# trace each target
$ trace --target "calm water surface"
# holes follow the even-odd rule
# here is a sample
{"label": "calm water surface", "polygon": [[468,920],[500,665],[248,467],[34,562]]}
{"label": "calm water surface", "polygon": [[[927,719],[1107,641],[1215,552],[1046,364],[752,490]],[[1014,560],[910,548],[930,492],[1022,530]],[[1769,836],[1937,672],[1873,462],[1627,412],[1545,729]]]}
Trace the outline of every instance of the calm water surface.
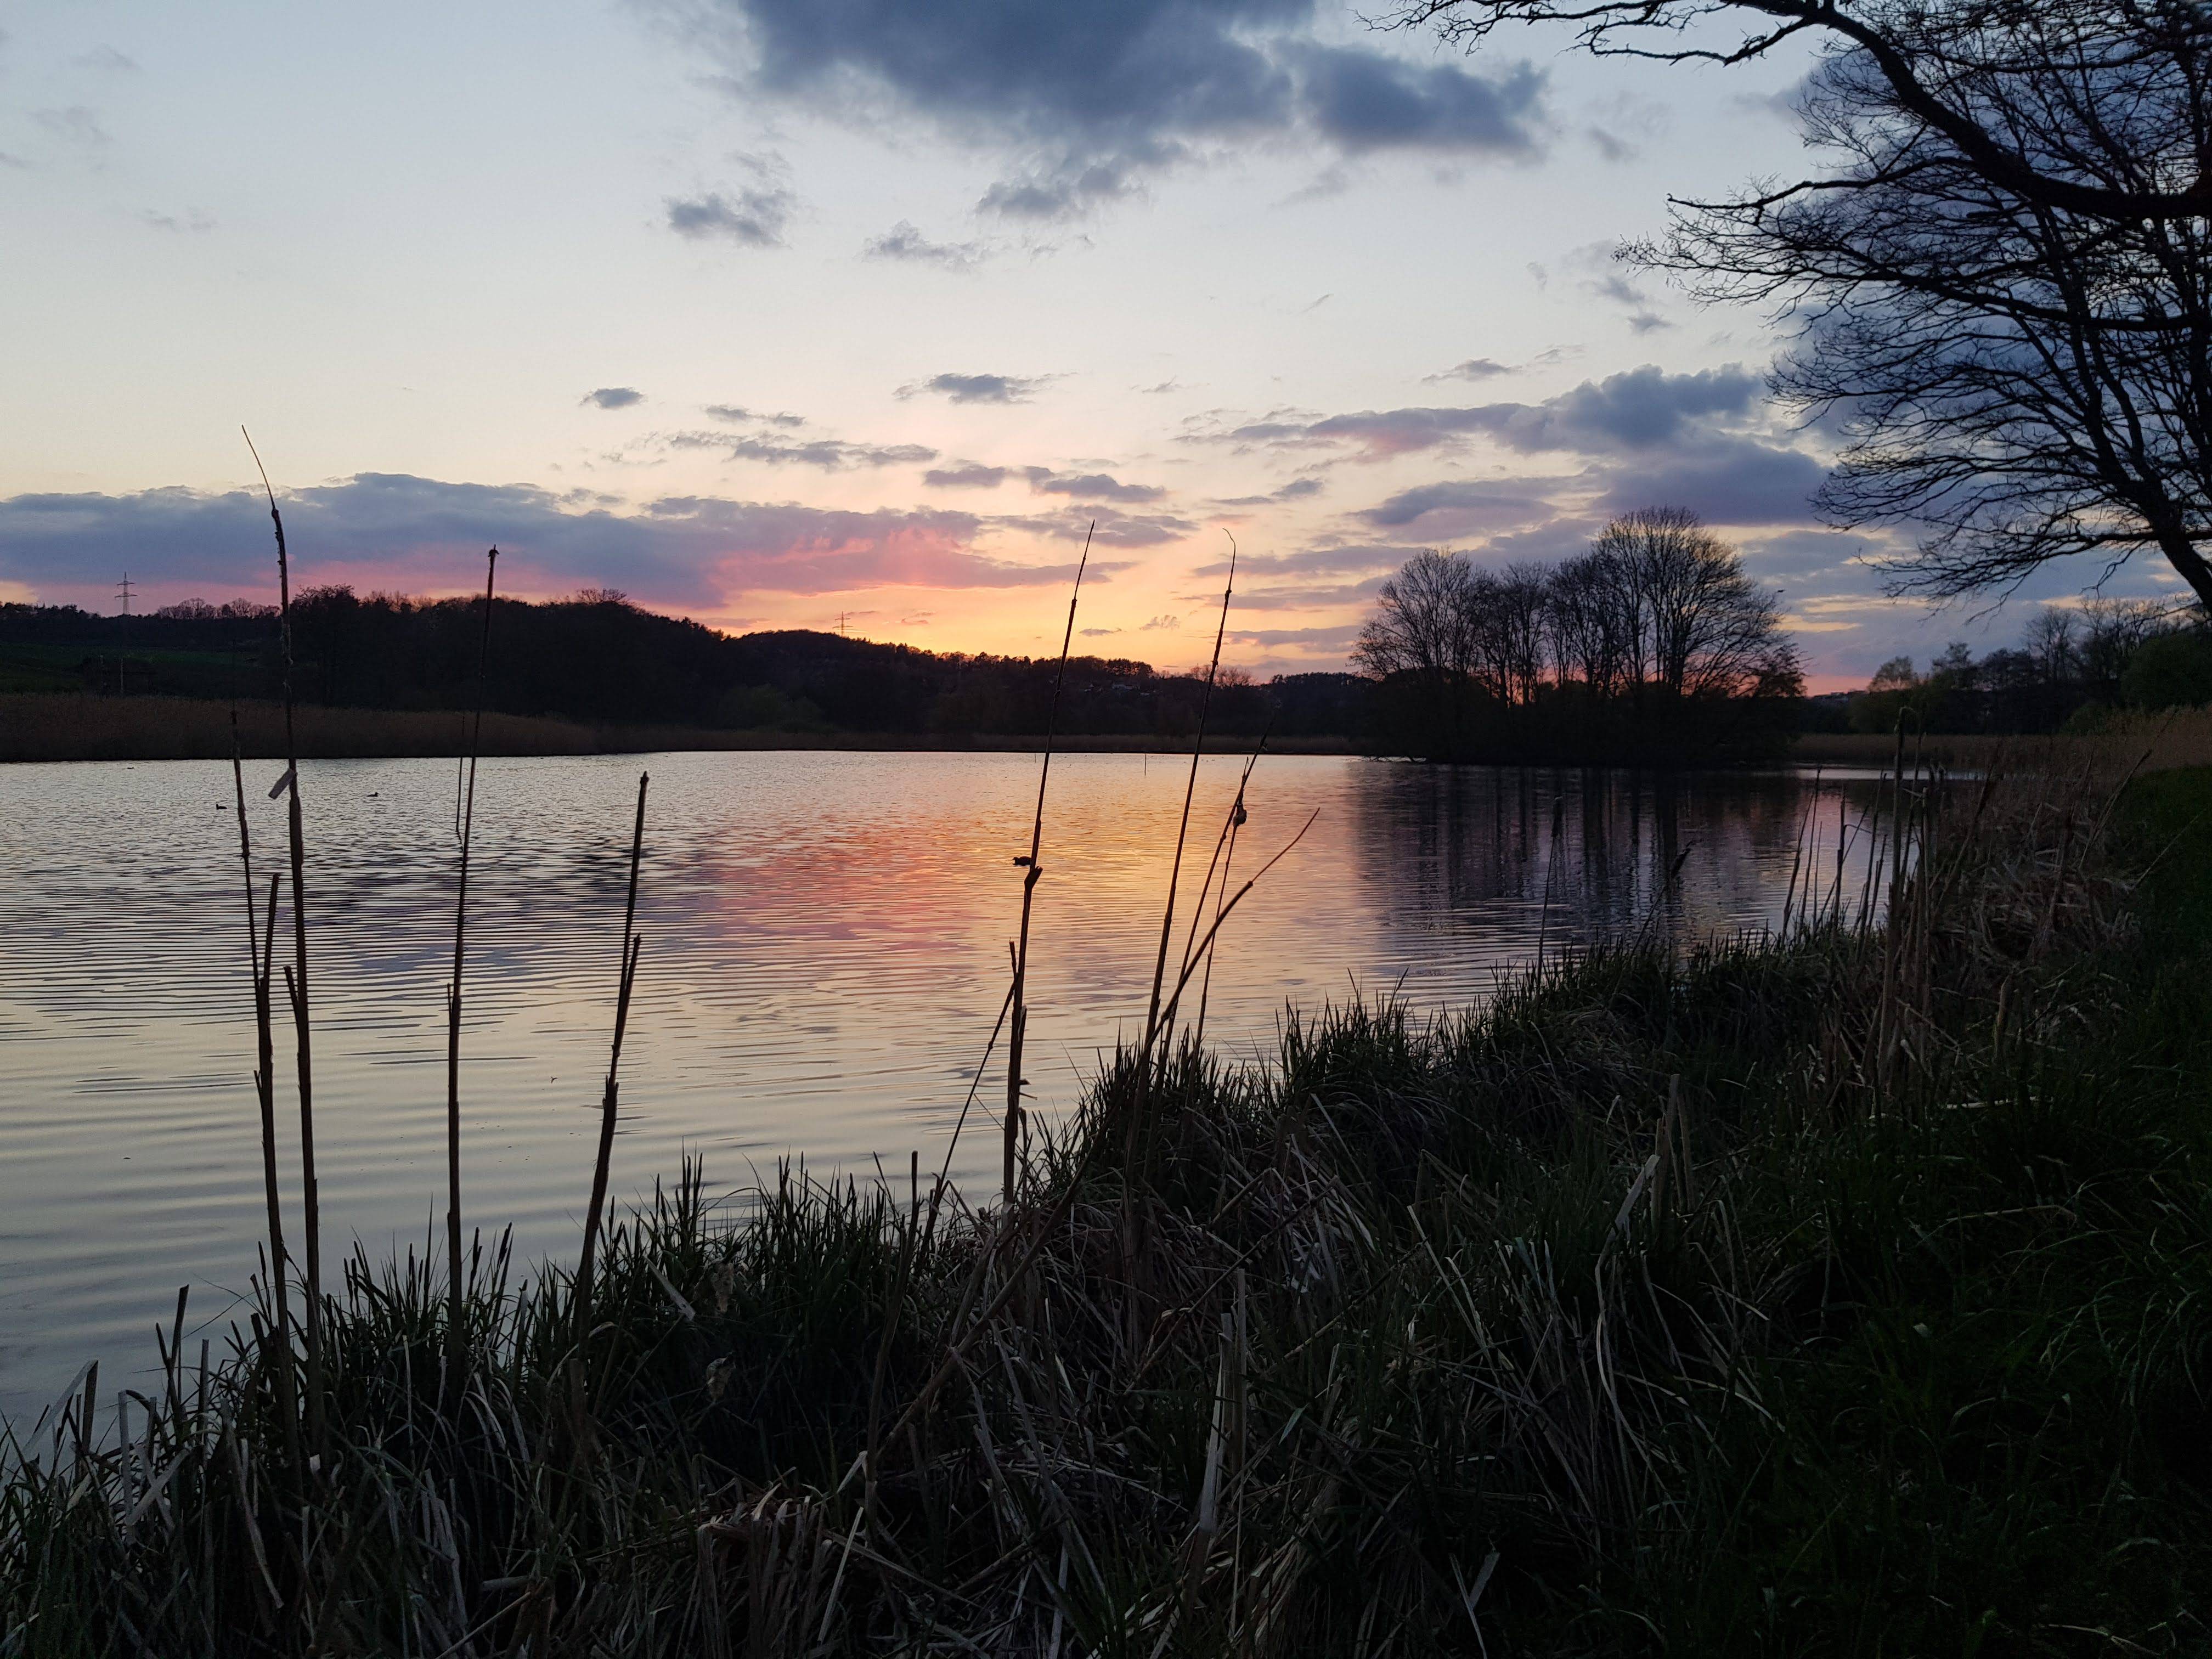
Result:
{"label": "calm water surface", "polygon": [[[587,1190],[612,1006],[629,825],[638,771],[653,773],[640,925],[646,944],[624,1061],[614,1193],[633,1195],[696,1152],[717,1191],[741,1190],[790,1156],[817,1172],[937,1164],[1002,997],[1037,771],[1034,757],[781,752],[488,761],[478,780],[463,1071],[465,1195],[471,1225],[514,1227],[521,1255],[573,1249]],[[117,1384],[152,1364],[151,1331],[189,1282],[195,1325],[227,1325],[262,1230],[247,950],[228,765],[166,763],[0,767],[0,1413],[34,1414],[93,1357]],[[1646,921],[1682,937],[1767,925],[1778,917],[1801,835],[1832,872],[1840,830],[1873,806],[1870,780],[1787,775],[1654,781],[1625,775],[1435,769],[1339,758],[1267,758],[1255,775],[1237,863],[1249,872],[1317,811],[1310,830],[1231,919],[1218,957],[1207,1028],[1238,1053],[1271,1053],[1283,1008],[1393,990],[1423,1011],[1465,1006],[1536,952]],[[423,1239],[443,1211],[445,1013],[455,856],[451,761],[309,762],[305,767],[317,1129],[327,1260],[358,1236],[374,1256]],[[1141,1020],[1187,766],[1163,757],[1073,755],[1054,762],[1034,936],[1029,1075],[1047,1110],[1070,1103],[1117,1036]],[[249,812],[264,880],[283,842],[274,763],[248,769]],[[1238,763],[1223,757],[1201,769],[1194,885],[1234,787]],[[954,1176],[988,1192],[997,1158],[987,1118],[958,1146]],[[287,1167],[296,1171],[290,1035],[276,1040]]]}

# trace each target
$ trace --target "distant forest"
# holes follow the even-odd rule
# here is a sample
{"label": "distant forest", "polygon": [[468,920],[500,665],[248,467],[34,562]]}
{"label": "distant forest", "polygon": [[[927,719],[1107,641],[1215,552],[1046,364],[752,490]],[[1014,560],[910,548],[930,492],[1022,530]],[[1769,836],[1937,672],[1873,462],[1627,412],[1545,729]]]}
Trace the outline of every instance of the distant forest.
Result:
{"label": "distant forest", "polygon": [[2212,635],[2194,604],[2100,599],[2075,606],[2047,608],[2034,617],[2017,647],[1995,649],[1977,659],[1965,642],[1953,642],[1922,671],[1907,657],[1882,664],[1863,692],[1815,700],[1806,713],[1806,729],[1890,732],[1903,720],[1907,729],[1942,733],[2005,733],[2094,731],[2118,709],[2154,710],[2212,704]]}
{"label": "distant forest", "polygon": [[[1036,735],[1047,730],[1056,660],[938,652],[800,629],[732,635],[636,607],[617,592],[596,591],[552,602],[495,601],[485,698],[494,711],[603,723],[805,732]],[[282,669],[275,608],[243,600],[219,605],[192,599],[140,617],[103,617],[70,607],[0,605],[0,690],[153,694],[206,698],[272,698],[281,694]],[[304,702],[369,708],[453,709],[474,704],[483,618],[481,599],[412,599],[331,586],[307,590],[294,600],[295,693]],[[1185,737],[1195,731],[1206,691],[1202,675],[1160,672],[1140,661],[1085,656],[1070,659],[1059,729],[1069,734]],[[1215,687],[1207,729],[1224,735],[1359,736],[1366,723],[1366,682],[1345,672],[1280,676],[1263,684],[1224,669]]]}

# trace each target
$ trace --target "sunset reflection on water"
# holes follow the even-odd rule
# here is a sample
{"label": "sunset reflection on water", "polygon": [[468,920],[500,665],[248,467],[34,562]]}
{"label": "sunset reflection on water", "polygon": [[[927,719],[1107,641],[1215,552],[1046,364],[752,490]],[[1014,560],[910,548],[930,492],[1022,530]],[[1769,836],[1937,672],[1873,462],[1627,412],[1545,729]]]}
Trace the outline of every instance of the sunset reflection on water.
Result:
{"label": "sunset reflection on water", "polygon": [[[633,1195],[696,1152],[717,1191],[742,1188],[788,1155],[817,1172],[935,1166],[1003,996],[1037,770],[1034,757],[781,752],[488,761],[478,781],[463,1076],[465,1194],[471,1226],[514,1226],[524,1257],[572,1246],[586,1192],[612,1006],[631,804],[640,769],[653,774],[639,925],[645,948],[626,1053],[613,1192]],[[190,1280],[198,1316],[225,1317],[252,1266],[259,1193],[246,953],[227,765],[173,763],[9,768],[0,804],[0,1410],[35,1411],[90,1357],[134,1371],[152,1356],[144,1334]],[[1764,926],[1778,918],[1801,832],[1826,884],[1842,825],[1870,810],[1873,782],[1786,775],[1656,780],[1637,775],[1430,769],[1334,757],[1262,759],[1237,854],[1239,882],[1317,812],[1310,832],[1255,891],[1222,935],[1206,1028],[1235,1054],[1270,1054],[1284,1008],[1394,992],[1424,1012],[1467,1006],[1536,953],[1644,925],[1683,937]],[[327,1251],[360,1236],[373,1255],[424,1239],[442,1204],[444,1010],[454,853],[450,761],[310,762],[306,765],[319,1148]],[[1066,1107],[1116,1038],[1142,1020],[1188,760],[1081,754],[1054,761],[1032,945],[1028,1074],[1047,1114]],[[1224,756],[1202,766],[1184,890],[1200,881],[1242,763]],[[261,763],[247,788],[264,874],[283,832]],[[988,1188],[996,1161],[988,1118],[958,1148],[955,1176]],[[296,1110],[280,1030],[280,1121]]]}

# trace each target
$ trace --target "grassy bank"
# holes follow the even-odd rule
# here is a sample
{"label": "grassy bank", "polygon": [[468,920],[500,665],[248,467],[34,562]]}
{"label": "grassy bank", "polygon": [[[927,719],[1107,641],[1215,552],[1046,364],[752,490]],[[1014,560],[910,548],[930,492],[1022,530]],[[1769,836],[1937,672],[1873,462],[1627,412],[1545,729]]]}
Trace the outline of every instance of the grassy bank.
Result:
{"label": "grassy bank", "polygon": [[[232,752],[231,702],[185,698],[0,693],[0,762],[185,759],[228,759]],[[567,755],[714,750],[793,750],[1030,751],[1042,747],[1042,738],[983,734],[904,734],[599,725],[490,713],[483,716],[482,753],[491,756]],[[453,712],[369,709],[301,705],[297,711],[299,753],[309,758],[452,757],[464,745],[466,716]],[[276,758],[285,754],[281,704],[248,702],[237,704],[240,738],[247,758]],[[1061,737],[1060,747],[1089,752],[1189,752],[1189,738],[1116,737]],[[1350,753],[1348,743],[1328,738],[1295,737],[1273,739],[1269,748],[1280,753]],[[1251,739],[1222,738],[1208,744],[1225,753],[1248,750]]]}
{"label": "grassy bank", "polygon": [[[2180,709],[2154,713],[2114,712],[2094,735],[2009,735],[1942,733],[1908,737],[1908,750],[1928,760],[1961,769],[1997,766],[2068,773],[2109,757],[2148,771],[2212,765],[2212,709]],[[1893,763],[1897,740],[1893,733],[1803,733],[1796,739],[1792,757],[1798,763],[1887,768]]]}
{"label": "grassy bank", "polygon": [[583,1334],[567,1273],[511,1278],[496,1249],[473,1261],[463,1376],[446,1374],[443,1272],[357,1261],[325,1310],[330,1370],[323,1438],[278,1409],[281,1353],[248,1330],[225,1355],[173,1354],[163,1387],[117,1401],[92,1379],[0,1486],[0,1654],[2070,1654],[2205,1651],[2212,1583],[2212,772],[2139,780],[2118,807],[2089,785],[1930,792],[1884,930],[1826,908],[1783,941],[1722,942],[1681,956],[1635,938],[1529,976],[1482,1013],[1426,1027],[1373,1006],[1292,1022],[1273,1066],[1233,1066],[1186,1047],[1147,1075],[1126,1054],[1055,1141],[1036,1147],[1026,1194],[1008,1210],[973,1214],[919,1175],[876,1190],[783,1183],[747,1216],[708,1213],[684,1181],[612,1239]]}

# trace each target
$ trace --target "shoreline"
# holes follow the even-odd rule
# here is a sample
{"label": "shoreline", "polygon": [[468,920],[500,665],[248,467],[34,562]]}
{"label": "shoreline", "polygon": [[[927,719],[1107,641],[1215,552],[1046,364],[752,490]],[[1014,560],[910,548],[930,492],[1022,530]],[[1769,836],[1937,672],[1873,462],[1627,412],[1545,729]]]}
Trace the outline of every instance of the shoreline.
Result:
{"label": "shoreline", "polygon": [[[228,759],[232,750],[231,703],[173,697],[0,693],[0,763]],[[649,724],[629,725],[486,713],[480,752],[486,758],[702,751],[827,750],[830,751],[1034,753],[1046,746],[1042,736],[985,733],[915,733],[735,730]],[[301,759],[452,758],[465,714],[457,712],[374,709],[301,705],[295,712]],[[237,706],[239,750],[244,759],[282,758],[285,751],[280,703],[241,701]],[[1053,746],[1063,753],[1188,753],[1190,738],[1131,734],[1061,734]],[[1276,736],[1267,744],[1275,754],[1352,756],[1359,752],[1348,739],[1333,736]],[[1212,736],[1206,751],[1240,754],[1253,746],[1250,737]]]}

